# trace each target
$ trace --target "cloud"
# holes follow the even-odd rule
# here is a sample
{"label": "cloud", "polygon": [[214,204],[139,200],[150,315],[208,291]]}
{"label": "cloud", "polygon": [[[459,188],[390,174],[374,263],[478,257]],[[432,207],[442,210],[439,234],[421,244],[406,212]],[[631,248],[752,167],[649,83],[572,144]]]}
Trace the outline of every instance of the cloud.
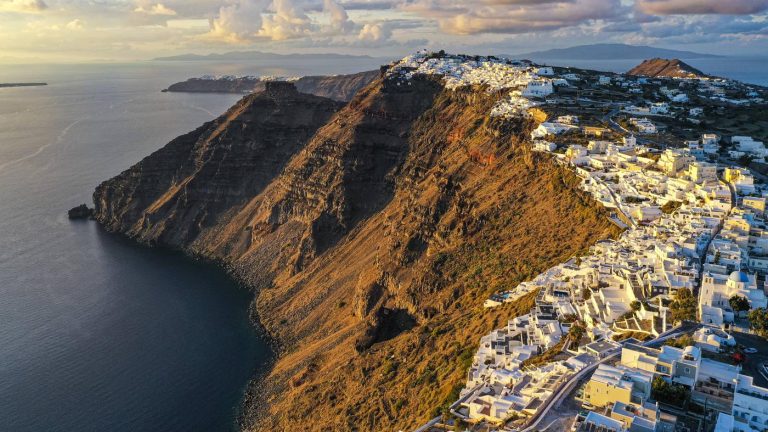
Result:
{"label": "cloud", "polygon": [[705,14],[740,15],[746,15],[758,13],[768,9],[768,0],[638,0],[636,4],[637,9],[644,13],[655,15],[682,15]]}
{"label": "cloud", "polygon": [[363,26],[358,35],[358,40],[365,43],[380,43],[389,40],[393,34],[391,30],[385,23],[368,23]]}
{"label": "cloud", "polygon": [[242,0],[238,2],[223,6],[220,8],[216,17],[210,20],[210,31],[202,37],[205,39],[230,43],[244,43],[253,39],[256,32],[258,32],[262,25],[262,12],[266,6],[266,1],[246,0]]}
{"label": "cloud", "polygon": [[48,5],[42,0],[0,0],[0,12],[8,12],[31,13],[38,13],[47,9]]}
{"label": "cloud", "polygon": [[629,10],[618,0],[547,0],[543,1],[523,0],[476,0],[474,6],[468,2],[455,2],[447,0],[418,0],[401,7],[405,10],[416,13],[426,18],[435,20],[441,30],[447,33],[462,35],[489,33],[517,34],[558,29],[582,24],[596,19],[613,19],[624,14]]}
{"label": "cloud", "polygon": [[177,15],[176,11],[166,6],[162,3],[158,3],[150,6],[145,6],[141,5],[137,6],[134,12],[146,14],[150,15],[171,16]]}
{"label": "cloud", "polygon": [[66,24],[65,28],[69,30],[81,30],[85,27],[83,22],[79,19],[74,19]]}
{"label": "cloud", "polygon": [[324,0],[324,10],[330,15],[331,29],[341,33],[347,33],[352,30],[355,26],[354,22],[350,20],[346,10],[335,0]]}
{"label": "cloud", "polygon": [[291,39],[305,36],[309,36],[313,32],[314,26],[311,20],[300,5],[291,0],[273,0],[272,5],[274,9],[274,13],[269,15],[266,14],[262,16],[262,26],[257,33],[258,36],[275,41]]}

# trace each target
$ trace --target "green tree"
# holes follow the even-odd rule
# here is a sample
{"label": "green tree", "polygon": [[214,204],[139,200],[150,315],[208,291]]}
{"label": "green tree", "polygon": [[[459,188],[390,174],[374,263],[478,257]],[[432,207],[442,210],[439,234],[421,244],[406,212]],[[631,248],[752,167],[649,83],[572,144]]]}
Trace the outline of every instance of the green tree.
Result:
{"label": "green tree", "polygon": [[572,346],[577,347],[579,346],[579,343],[583,336],[585,335],[586,331],[585,327],[578,323],[574,323],[570,328],[568,332],[568,336],[572,344]]}
{"label": "green tree", "polygon": [[690,391],[685,386],[668,382],[660,376],[657,376],[652,383],[652,396],[656,401],[677,406],[683,406],[690,396]]}
{"label": "green tree", "polygon": [[675,347],[682,348],[680,349],[690,346],[694,345],[694,341],[691,335],[686,334],[677,338],[669,339],[662,344]]}
{"label": "green tree", "polygon": [[669,310],[671,314],[671,319],[674,324],[686,320],[692,321],[696,320],[697,304],[697,300],[693,295],[690,289],[686,288],[680,288],[676,293],[674,299],[670,305]]}
{"label": "green tree", "polygon": [[750,324],[750,328],[754,330],[757,334],[763,337],[768,337],[768,313],[765,308],[758,308],[750,311],[748,317]]}
{"label": "green tree", "polygon": [[589,300],[591,297],[592,293],[590,289],[588,288],[583,288],[582,292],[581,292],[583,300]]}
{"label": "green tree", "polygon": [[740,156],[737,162],[741,165],[747,167],[748,167],[754,158],[754,156],[745,154],[745,155]]}
{"label": "green tree", "polygon": [[742,296],[734,295],[729,299],[729,303],[734,312],[738,313],[750,310],[750,305],[748,300]]}
{"label": "green tree", "polygon": [[630,305],[631,309],[636,312],[637,310],[638,312],[641,308],[641,303],[637,300],[635,300],[630,303]]}

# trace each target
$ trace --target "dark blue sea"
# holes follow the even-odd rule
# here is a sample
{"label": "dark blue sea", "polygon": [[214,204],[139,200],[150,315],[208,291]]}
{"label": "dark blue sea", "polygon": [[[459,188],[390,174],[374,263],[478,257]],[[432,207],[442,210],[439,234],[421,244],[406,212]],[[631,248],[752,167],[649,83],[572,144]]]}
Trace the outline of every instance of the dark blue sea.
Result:
{"label": "dark blue sea", "polygon": [[238,286],[218,269],[197,263],[175,253],[141,247],[118,236],[106,233],[93,222],[67,220],[66,210],[80,203],[91,203],[91,192],[100,182],[114,176],[171,140],[224,112],[240,97],[235,95],[160,93],[171,83],[202,74],[297,74],[354,72],[378,65],[242,65],[149,62],[140,64],[84,66],[0,66],[0,82],[49,82],[48,87],[0,88],[0,432],[110,431],[114,432],[231,431],[248,381],[267,366],[271,350],[249,323],[248,307],[253,295]]}

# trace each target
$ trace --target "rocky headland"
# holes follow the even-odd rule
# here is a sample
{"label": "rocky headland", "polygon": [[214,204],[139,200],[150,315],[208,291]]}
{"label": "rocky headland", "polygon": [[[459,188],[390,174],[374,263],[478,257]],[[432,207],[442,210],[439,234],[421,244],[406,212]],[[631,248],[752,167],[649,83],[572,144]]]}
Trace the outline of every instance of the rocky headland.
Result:
{"label": "rocky headland", "polygon": [[[379,71],[369,71],[354,74],[326,76],[305,76],[292,81],[300,92],[346,102],[350,100],[361,89],[367,85],[379,75]],[[263,91],[269,81],[256,77],[223,77],[219,78],[192,78],[185,81],[173,84],[163,91],[172,92],[215,93],[240,93],[245,94]]]}
{"label": "rocky headland", "polygon": [[95,218],[108,229],[147,244],[181,250],[190,255],[218,262],[255,291],[254,316],[278,344],[278,356],[269,374],[249,387],[240,426],[246,430],[342,430],[371,431],[407,429],[420,425],[457,396],[480,337],[520,311],[527,312],[526,305],[509,304],[489,311],[481,306],[490,293],[513,286],[582,251],[599,240],[617,234],[604,208],[578,188],[579,178],[549,156],[529,150],[529,134],[538,122],[531,117],[507,118],[490,116],[491,109],[508,94],[477,85],[448,89],[438,75],[415,75],[406,82],[381,71],[346,104],[302,92],[299,83],[266,82],[264,91],[247,95],[224,115],[176,139],[121,174],[99,185],[94,194]]}

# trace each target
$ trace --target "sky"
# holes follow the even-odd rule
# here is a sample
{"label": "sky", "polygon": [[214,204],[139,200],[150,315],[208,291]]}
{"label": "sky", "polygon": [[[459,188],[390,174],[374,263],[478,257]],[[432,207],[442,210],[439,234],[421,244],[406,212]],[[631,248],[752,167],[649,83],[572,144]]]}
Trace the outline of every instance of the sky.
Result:
{"label": "sky", "polygon": [[398,57],[422,48],[477,54],[511,54],[592,43],[628,43],[728,55],[768,55],[768,0],[345,0],[0,0],[0,63],[131,61],[185,53],[203,54],[245,50],[254,50],[285,53],[332,53],[363,54],[378,57]]}

